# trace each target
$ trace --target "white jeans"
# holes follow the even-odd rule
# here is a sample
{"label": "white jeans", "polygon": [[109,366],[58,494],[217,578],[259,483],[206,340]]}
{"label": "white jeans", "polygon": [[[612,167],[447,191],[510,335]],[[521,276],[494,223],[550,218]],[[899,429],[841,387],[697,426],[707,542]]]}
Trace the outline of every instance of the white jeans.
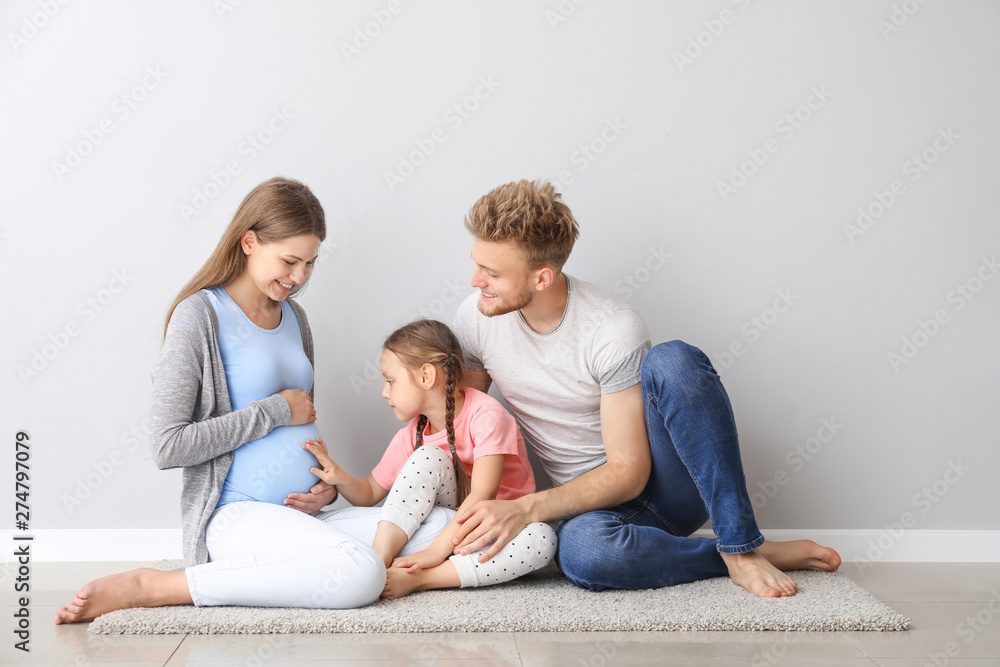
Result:
{"label": "white jeans", "polygon": [[[196,606],[227,605],[347,609],[370,605],[381,593],[386,582],[383,560],[369,547],[381,513],[381,508],[347,508],[311,516],[294,509],[263,502],[235,502],[216,509],[208,523],[206,537],[210,562],[186,569],[189,590]],[[429,545],[450,520],[455,512],[441,509],[430,514],[400,554],[418,551]]]}

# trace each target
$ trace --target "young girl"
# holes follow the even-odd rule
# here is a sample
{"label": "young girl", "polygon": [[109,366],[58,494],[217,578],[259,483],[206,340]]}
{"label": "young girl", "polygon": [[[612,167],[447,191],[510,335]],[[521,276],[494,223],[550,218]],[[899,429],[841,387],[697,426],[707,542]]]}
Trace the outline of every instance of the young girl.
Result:
{"label": "young girl", "polygon": [[548,564],[556,552],[556,535],[545,523],[531,523],[491,560],[480,564],[478,557],[485,549],[466,555],[453,555],[453,538],[459,527],[453,519],[428,548],[396,559],[397,555],[435,505],[464,510],[481,500],[512,499],[535,491],[534,479],[523,440],[512,416],[493,398],[475,389],[461,387],[463,368],[461,346],[452,331],[443,323],[433,320],[417,320],[392,333],[384,343],[380,364],[385,383],[382,395],[400,421],[409,423],[395,435],[378,465],[365,480],[345,472],[330,458],[323,440],[310,440],[303,446],[315,455],[321,467],[309,471],[336,488],[353,505],[372,506],[386,498],[372,545],[388,567],[384,598],[398,598],[416,590],[452,587],[472,587],[506,582]]}

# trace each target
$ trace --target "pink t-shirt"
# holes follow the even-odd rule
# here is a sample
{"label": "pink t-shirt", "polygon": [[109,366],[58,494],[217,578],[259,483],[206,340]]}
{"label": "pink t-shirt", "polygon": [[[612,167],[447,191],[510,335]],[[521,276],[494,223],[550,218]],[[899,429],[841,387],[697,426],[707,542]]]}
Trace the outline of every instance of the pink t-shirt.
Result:
{"label": "pink t-shirt", "polygon": [[[535,492],[535,482],[523,439],[514,419],[497,400],[482,392],[470,387],[465,389],[465,399],[461,412],[454,418],[455,442],[457,455],[470,479],[474,460],[482,456],[502,454],[505,458],[497,499],[513,499]],[[384,489],[389,489],[414,449],[417,419],[414,419],[394,436],[381,460],[372,472],[374,478]],[[437,446],[450,455],[446,429],[432,435],[424,434],[422,446]]]}

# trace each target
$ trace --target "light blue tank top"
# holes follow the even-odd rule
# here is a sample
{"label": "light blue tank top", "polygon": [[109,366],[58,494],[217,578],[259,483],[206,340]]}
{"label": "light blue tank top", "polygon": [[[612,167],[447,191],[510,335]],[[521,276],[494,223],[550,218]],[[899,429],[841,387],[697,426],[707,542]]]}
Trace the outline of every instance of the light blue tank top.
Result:
{"label": "light blue tank top", "polygon": [[[281,321],[277,328],[270,330],[261,328],[252,322],[221,286],[204,290],[216,313],[219,325],[219,345],[224,367],[231,405],[234,411],[247,407],[251,402],[264,399],[285,389],[294,388],[311,391],[314,377],[313,368],[303,349],[299,324],[291,307],[286,301],[281,301]],[[300,447],[306,440],[321,437],[317,425],[313,422],[305,425],[277,427],[261,438],[244,444],[237,448],[217,506],[239,501],[258,501],[281,504],[291,492],[306,492],[319,481],[308,469],[317,465],[316,457]]]}

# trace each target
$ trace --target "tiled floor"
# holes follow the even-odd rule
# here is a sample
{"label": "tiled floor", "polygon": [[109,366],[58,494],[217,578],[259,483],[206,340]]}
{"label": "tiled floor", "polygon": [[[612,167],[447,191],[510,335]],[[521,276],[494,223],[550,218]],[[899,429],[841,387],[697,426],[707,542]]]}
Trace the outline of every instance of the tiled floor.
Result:
{"label": "tiled floor", "polygon": [[212,636],[180,635],[105,637],[88,635],[86,625],[54,626],[51,621],[56,609],[86,580],[132,566],[126,563],[34,564],[32,569],[31,654],[13,649],[12,631],[16,599],[8,586],[0,595],[0,638],[0,665],[205,665],[278,666],[303,664],[376,667],[381,665],[520,666],[564,665],[578,667],[658,665],[750,665],[754,667],[826,665],[904,667],[971,667],[1000,666],[1000,564],[939,564],[877,563],[860,572],[855,563],[846,563],[841,570],[890,606],[912,618],[912,630],[899,633],[646,632],[624,633],[542,633]]}

